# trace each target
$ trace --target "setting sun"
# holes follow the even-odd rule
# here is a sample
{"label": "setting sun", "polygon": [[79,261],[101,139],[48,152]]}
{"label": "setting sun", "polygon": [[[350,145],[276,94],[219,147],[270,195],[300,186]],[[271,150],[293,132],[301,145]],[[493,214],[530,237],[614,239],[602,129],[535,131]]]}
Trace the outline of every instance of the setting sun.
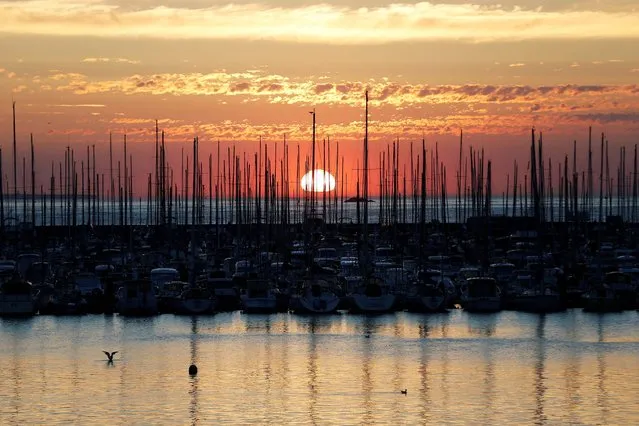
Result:
{"label": "setting sun", "polygon": [[320,192],[329,192],[335,189],[336,182],[334,177],[328,172],[321,169],[315,169],[314,172],[310,171],[303,176],[301,180],[301,187],[304,191],[311,192],[309,191]]}

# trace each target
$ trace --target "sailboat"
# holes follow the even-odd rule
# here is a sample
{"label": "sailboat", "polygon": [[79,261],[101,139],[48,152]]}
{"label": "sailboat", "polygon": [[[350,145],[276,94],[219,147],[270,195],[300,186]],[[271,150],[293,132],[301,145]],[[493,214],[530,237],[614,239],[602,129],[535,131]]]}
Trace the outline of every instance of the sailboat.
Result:
{"label": "sailboat", "polygon": [[302,284],[300,293],[292,304],[296,313],[310,313],[314,314],[323,313],[332,313],[336,312],[341,299],[337,293],[325,279],[305,279]]}
{"label": "sailboat", "polygon": [[442,276],[441,271],[435,270],[418,271],[413,290],[408,297],[408,310],[416,312],[434,313],[439,312],[447,312],[448,294],[443,280],[451,280]]}
{"label": "sailboat", "polygon": [[395,307],[397,298],[388,284],[381,279],[372,275],[370,275],[362,278],[360,284],[351,295],[352,304],[351,311],[361,313],[383,313],[393,311]]}
{"label": "sailboat", "polygon": [[248,280],[246,284],[246,290],[240,295],[242,310],[246,313],[273,313],[277,311],[277,298],[276,293],[273,291],[270,280],[258,279],[253,280]]}
{"label": "sailboat", "polygon": [[117,292],[116,310],[120,315],[129,316],[150,316],[158,314],[158,302],[150,280],[129,280],[122,282]]}
{"label": "sailboat", "polygon": [[461,304],[464,310],[470,312],[497,312],[501,310],[501,291],[495,279],[488,277],[476,277],[472,278],[468,278],[462,289],[461,300]]}
{"label": "sailboat", "polygon": [[197,287],[190,287],[190,286],[184,290],[180,296],[180,303],[178,312],[181,313],[190,315],[199,314],[204,314],[213,312],[215,308],[215,301],[208,289]]}
{"label": "sailboat", "polygon": [[[396,296],[388,284],[378,277],[373,274],[368,237],[368,203],[365,201],[363,209],[363,234],[362,243],[360,247],[360,258],[359,263],[362,270],[362,278],[360,283],[350,296],[352,303],[351,311],[366,313],[376,313],[389,312],[393,310],[396,304]],[[365,131],[363,155],[364,155],[363,180],[363,196],[366,201],[368,198],[368,90],[365,93]]]}
{"label": "sailboat", "polygon": [[0,287],[0,316],[33,316],[36,312],[36,301],[37,291],[34,290],[30,282],[20,279],[16,274],[12,278],[4,282]]}

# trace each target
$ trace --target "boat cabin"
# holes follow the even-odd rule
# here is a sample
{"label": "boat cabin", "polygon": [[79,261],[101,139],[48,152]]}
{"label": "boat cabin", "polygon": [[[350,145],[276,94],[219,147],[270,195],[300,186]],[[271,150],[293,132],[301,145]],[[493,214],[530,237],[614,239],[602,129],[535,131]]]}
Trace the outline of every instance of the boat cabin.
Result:
{"label": "boat cabin", "polygon": [[354,257],[342,257],[340,260],[340,274],[338,275],[345,277],[349,277],[360,276],[361,274],[358,258]]}
{"label": "boat cabin", "polygon": [[73,278],[74,289],[78,291],[82,295],[89,295],[96,292],[103,292],[102,285],[100,278],[96,274],[88,272],[85,272],[76,274]]}
{"label": "boat cabin", "polygon": [[392,258],[396,255],[396,251],[391,247],[380,247],[375,249],[375,258],[379,259],[379,260]]}
{"label": "boat cabin", "polygon": [[490,275],[496,280],[501,283],[509,282],[514,276],[516,268],[514,264],[510,263],[503,262],[501,263],[495,263],[490,265]]}
{"label": "boat cabin", "polygon": [[466,280],[466,291],[469,297],[473,298],[494,297],[500,295],[500,290],[497,282],[494,278],[486,277],[478,277],[474,278],[470,278]]}
{"label": "boat cabin", "polygon": [[180,276],[178,271],[174,268],[156,268],[151,270],[150,275],[151,284],[158,292],[162,292],[164,286],[167,282],[179,280]]}

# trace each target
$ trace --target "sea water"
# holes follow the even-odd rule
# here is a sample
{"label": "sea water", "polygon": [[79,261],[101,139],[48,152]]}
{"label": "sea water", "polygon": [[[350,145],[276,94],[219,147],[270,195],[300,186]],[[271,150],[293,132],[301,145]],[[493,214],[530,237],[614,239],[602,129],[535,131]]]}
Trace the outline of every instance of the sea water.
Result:
{"label": "sea water", "polygon": [[[403,313],[375,316],[340,314],[328,316],[299,316],[291,314],[249,315],[237,312],[198,317],[164,315],[147,318],[127,318],[116,315],[94,315],[74,317],[37,316],[29,319],[0,319],[0,423],[13,425],[38,424],[182,425],[187,424],[577,424],[639,424],[639,315],[636,311],[602,315],[573,310],[544,316],[514,312],[481,315],[455,310],[447,314],[423,315]],[[190,364],[197,364],[199,371],[195,377],[187,373]],[[119,351],[110,364],[103,351]]]}

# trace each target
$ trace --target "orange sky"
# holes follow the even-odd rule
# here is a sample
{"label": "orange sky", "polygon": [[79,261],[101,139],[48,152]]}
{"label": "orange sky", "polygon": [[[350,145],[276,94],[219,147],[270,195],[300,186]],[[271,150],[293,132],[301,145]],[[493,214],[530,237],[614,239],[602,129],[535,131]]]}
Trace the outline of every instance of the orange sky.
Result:
{"label": "orange sky", "polygon": [[[450,191],[456,174],[459,133],[463,128],[465,145],[483,149],[493,162],[495,192],[505,191],[506,174],[512,174],[513,159],[519,160],[521,180],[526,166],[531,126],[544,133],[545,151],[555,164],[578,143],[580,166],[585,166],[588,126],[593,126],[596,156],[601,132],[605,132],[611,147],[611,158],[618,159],[618,146],[627,145],[629,164],[639,125],[639,61],[636,46],[639,35],[639,11],[631,0],[592,1],[588,0],[478,2],[474,4],[460,1],[387,3],[383,1],[333,0],[319,5],[276,0],[266,3],[178,0],[160,5],[152,2],[111,0],[0,1],[0,96],[0,133],[5,177],[12,183],[11,100],[17,101],[18,163],[29,151],[29,132],[35,136],[37,185],[48,183],[52,163],[62,162],[66,145],[84,159],[87,144],[96,144],[98,172],[108,174],[108,134],[113,132],[116,159],[120,159],[123,134],[127,132],[138,194],[145,196],[147,175],[154,169],[154,119],[166,131],[171,163],[178,175],[181,148],[189,155],[192,137],[200,136],[200,156],[208,170],[208,156],[219,139],[223,150],[234,145],[237,153],[252,158],[261,136],[271,152],[285,137],[289,140],[292,175],[298,143],[304,156],[308,153],[311,136],[310,110],[316,108],[318,141],[330,136],[332,159],[339,140],[351,193],[362,145],[365,89],[370,90],[370,128],[371,168],[378,168],[379,151],[399,138],[401,167],[410,177],[409,143],[418,151],[424,137],[429,151],[438,143],[441,159],[446,165]],[[371,181],[378,182],[377,170],[372,171]]]}

